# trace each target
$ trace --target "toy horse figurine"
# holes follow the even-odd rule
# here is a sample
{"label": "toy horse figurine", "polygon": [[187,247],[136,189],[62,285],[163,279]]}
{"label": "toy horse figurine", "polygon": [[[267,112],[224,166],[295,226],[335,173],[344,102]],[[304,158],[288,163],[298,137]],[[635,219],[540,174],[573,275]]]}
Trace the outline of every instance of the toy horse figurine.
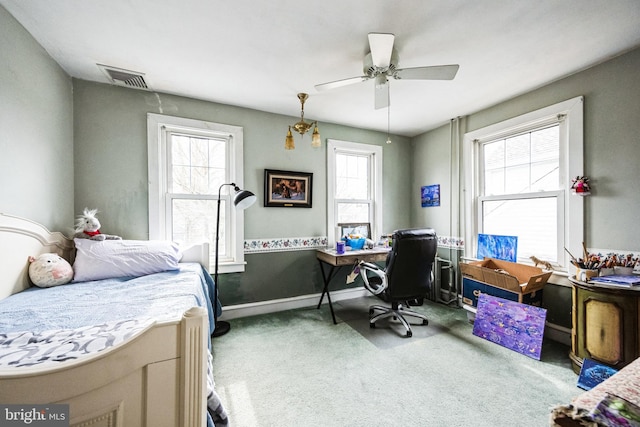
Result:
{"label": "toy horse figurine", "polygon": [[85,208],[82,215],[77,218],[74,237],[77,238],[82,238],[100,241],[109,240],[123,240],[120,236],[104,234],[100,232],[101,225],[96,216],[97,212],[97,209],[91,209]]}
{"label": "toy horse figurine", "polygon": [[536,268],[539,264],[543,266],[548,270],[554,270],[552,265],[551,263],[547,261],[541,260],[534,256],[531,256],[530,258],[533,262]]}

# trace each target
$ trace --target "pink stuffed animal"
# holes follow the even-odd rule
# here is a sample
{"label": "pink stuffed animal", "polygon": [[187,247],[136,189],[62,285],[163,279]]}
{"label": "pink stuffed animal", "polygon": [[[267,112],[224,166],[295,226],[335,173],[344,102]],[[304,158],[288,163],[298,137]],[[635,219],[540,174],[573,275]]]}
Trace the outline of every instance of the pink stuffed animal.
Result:
{"label": "pink stuffed animal", "polygon": [[72,267],[66,260],[54,253],[45,253],[36,257],[28,256],[29,266],[29,277],[34,285],[45,288],[66,284],[72,280],[74,273]]}
{"label": "pink stuffed animal", "polygon": [[122,240],[121,237],[115,235],[101,234],[100,229],[101,225],[96,216],[97,212],[97,209],[91,209],[85,208],[82,215],[79,216],[76,221],[75,238],[83,238],[100,241],[107,240]]}

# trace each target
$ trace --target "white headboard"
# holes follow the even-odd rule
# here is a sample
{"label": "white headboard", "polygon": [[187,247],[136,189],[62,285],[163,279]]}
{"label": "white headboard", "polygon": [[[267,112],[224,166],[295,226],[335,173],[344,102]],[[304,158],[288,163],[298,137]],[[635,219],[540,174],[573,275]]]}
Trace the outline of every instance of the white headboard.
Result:
{"label": "white headboard", "polygon": [[0,299],[4,298],[29,287],[30,285],[28,274],[28,256],[35,256],[45,253],[56,253],[72,263],[74,251],[73,240],[69,239],[59,232],[51,232],[40,224],[20,217],[0,213],[0,269],[2,276],[0,283]]}
{"label": "white headboard", "polygon": [[208,270],[210,261],[209,254],[210,246],[208,242],[200,242],[202,243],[190,245],[183,250],[182,255],[181,262],[197,262],[199,263]]}

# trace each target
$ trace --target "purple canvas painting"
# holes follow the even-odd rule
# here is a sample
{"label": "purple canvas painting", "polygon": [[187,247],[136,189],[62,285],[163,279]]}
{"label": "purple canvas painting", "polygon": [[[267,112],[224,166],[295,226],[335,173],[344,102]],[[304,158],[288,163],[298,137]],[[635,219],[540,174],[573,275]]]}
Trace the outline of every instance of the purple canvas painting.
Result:
{"label": "purple canvas painting", "polygon": [[546,315],[546,309],[503,299],[486,294],[481,294],[478,299],[477,310],[473,330],[473,334],[480,337],[532,358],[540,360],[541,351]]}

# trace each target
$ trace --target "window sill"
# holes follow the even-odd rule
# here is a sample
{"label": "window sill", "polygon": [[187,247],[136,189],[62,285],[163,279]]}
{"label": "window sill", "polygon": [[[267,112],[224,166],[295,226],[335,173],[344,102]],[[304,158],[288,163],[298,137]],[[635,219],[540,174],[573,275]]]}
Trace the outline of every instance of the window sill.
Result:
{"label": "window sill", "polygon": [[[246,262],[240,262],[236,263],[229,263],[219,264],[218,269],[219,274],[244,272],[245,268]],[[211,263],[209,269],[210,273],[214,274],[215,270],[215,263]]]}

